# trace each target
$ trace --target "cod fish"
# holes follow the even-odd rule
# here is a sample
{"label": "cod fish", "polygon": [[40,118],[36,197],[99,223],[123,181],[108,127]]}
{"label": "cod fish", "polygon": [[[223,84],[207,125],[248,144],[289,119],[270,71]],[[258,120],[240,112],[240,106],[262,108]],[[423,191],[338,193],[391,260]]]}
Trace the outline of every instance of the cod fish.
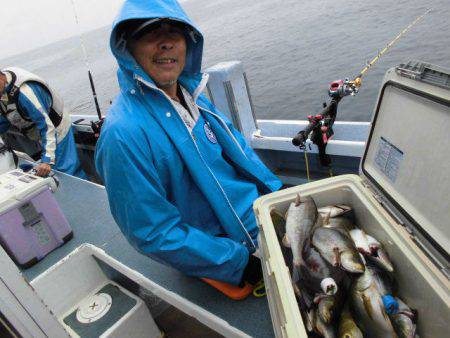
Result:
{"label": "cod fish", "polygon": [[397,334],[399,338],[412,338],[416,337],[416,324],[414,323],[415,315],[413,311],[400,299],[396,297],[396,299],[399,305],[398,313],[391,315],[390,316],[391,321]]}
{"label": "cod fish", "polygon": [[295,202],[291,203],[287,212],[286,223],[286,234],[283,243],[286,246],[291,248],[293,256],[293,265],[296,267],[300,267],[304,262],[302,255],[303,249],[306,242],[310,237],[312,231],[315,226],[321,225],[321,218],[319,217],[316,205],[313,199],[309,196],[302,198],[298,194]]}
{"label": "cod fish", "polygon": [[316,309],[313,308],[309,310],[308,315],[308,327],[307,327],[309,331],[313,331],[325,338],[335,338],[336,334],[333,325],[329,324],[326,324],[321,318]]}
{"label": "cod fish", "polygon": [[339,325],[338,337],[341,338],[364,338],[363,334],[360,329],[357,325],[350,311],[348,304],[346,304],[341,314]]}
{"label": "cod fish", "polygon": [[312,239],[312,244],[324,259],[333,266],[341,268],[349,272],[356,273],[360,273],[364,272],[365,268],[364,264],[350,237],[335,229],[322,227],[315,229]]}
{"label": "cod fish", "polygon": [[366,337],[380,338],[397,337],[388,315],[387,314],[380,294],[377,289],[371,270],[367,269],[364,273],[354,279],[350,292],[350,298],[356,321],[360,326]]}
{"label": "cod fish", "polygon": [[[322,258],[322,257],[308,242],[304,249],[303,258],[306,264],[302,265],[300,268],[300,284],[308,289],[312,293],[318,293],[323,292],[327,294],[335,294],[338,290],[338,285],[345,276],[344,272],[339,268],[332,266]],[[321,283],[327,280],[331,281],[328,283]]]}
{"label": "cod fish", "polygon": [[328,216],[332,218],[340,216],[350,211],[351,211],[351,207],[344,205],[329,205],[331,206],[322,207],[318,209],[318,212],[324,217],[328,215]]}
{"label": "cod fish", "polygon": [[348,232],[359,252],[361,253],[371,261],[385,270],[389,272],[393,272],[394,270],[393,266],[386,251],[384,249],[381,243],[373,237],[367,234],[361,229],[353,229]]}

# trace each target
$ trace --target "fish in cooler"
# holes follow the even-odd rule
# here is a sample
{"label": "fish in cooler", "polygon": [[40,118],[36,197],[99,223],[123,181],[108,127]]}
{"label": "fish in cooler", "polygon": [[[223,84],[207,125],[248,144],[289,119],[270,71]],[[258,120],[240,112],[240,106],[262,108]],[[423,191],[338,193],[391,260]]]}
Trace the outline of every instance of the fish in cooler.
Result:
{"label": "fish in cooler", "polygon": [[373,237],[367,234],[361,229],[351,229],[349,233],[356,247],[360,253],[364,255],[366,258],[385,270],[389,272],[393,272],[394,268],[392,263],[389,258],[389,257],[382,244],[377,240]]}
{"label": "fish in cooler", "polygon": [[330,228],[321,227],[315,230],[312,239],[312,244],[326,261],[332,265],[353,273],[360,273],[364,272],[364,264],[362,261],[360,256],[351,239],[338,230]]}
{"label": "fish in cooler", "polygon": [[396,334],[385,308],[382,297],[378,289],[373,273],[372,269],[367,269],[363,274],[356,277],[350,289],[351,306],[357,322],[361,327],[364,333],[368,337],[374,337],[378,338],[385,337],[396,337]]}
{"label": "fish in cooler", "polygon": [[355,321],[351,312],[349,308],[348,304],[346,304],[341,314],[339,322],[338,337],[341,338],[364,338],[363,334]]}
{"label": "fish in cooler", "polygon": [[302,255],[303,249],[314,228],[321,225],[321,218],[318,213],[316,205],[314,201],[310,196],[303,197],[301,198],[298,194],[295,202],[291,203],[287,212],[286,221],[286,234],[283,243],[286,246],[291,248],[293,256],[293,264],[296,268],[305,263]]}
{"label": "fish in cooler", "polygon": [[[401,306],[404,311],[398,310],[394,297],[395,289],[394,268],[381,242],[357,227],[352,220],[351,208],[343,205],[318,208],[312,198],[297,196],[296,201],[290,204],[285,219],[279,211],[271,213],[277,235],[286,261],[291,270],[294,287],[309,326],[309,331],[325,337],[343,337],[347,338],[374,337],[403,337],[414,338],[416,330],[413,313],[403,302]],[[343,302],[347,303],[343,310]],[[386,302],[387,298],[392,302]]]}
{"label": "fish in cooler", "polygon": [[315,297],[314,302],[317,306],[318,313],[322,320],[326,324],[330,324],[337,318],[343,304],[343,293],[342,292],[332,295],[320,294]]}
{"label": "fish in cooler", "polygon": [[314,332],[325,338],[335,338],[336,336],[335,328],[332,324],[328,324],[323,321],[320,316],[318,311],[314,308],[311,308],[308,312],[308,316],[307,323],[308,329],[310,332]]}
{"label": "fish in cooler", "polygon": [[410,309],[402,300],[396,297],[395,299],[399,305],[398,310],[395,314],[390,315],[390,319],[399,338],[416,338],[416,326],[415,322],[416,318],[415,312]]}
{"label": "fish in cooler", "polygon": [[342,270],[331,265],[323,258],[315,248],[313,248],[308,244],[305,248],[303,256],[306,264],[300,267],[299,272],[299,279],[298,283],[304,286],[311,292],[319,293],[322,292],[326,294],[335,294],[338,290],[338,284],[344,279],[345,275]]}

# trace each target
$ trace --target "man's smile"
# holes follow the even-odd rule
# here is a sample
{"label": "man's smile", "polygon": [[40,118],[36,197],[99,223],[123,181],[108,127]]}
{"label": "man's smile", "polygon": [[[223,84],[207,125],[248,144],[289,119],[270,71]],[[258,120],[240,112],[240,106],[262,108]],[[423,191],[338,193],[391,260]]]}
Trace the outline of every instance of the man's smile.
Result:
{"label": "man's smile", "polygon": [[169,71],[171,71],[177,68],[178,66],[178,60],[174,58],[164,57],[153,58],[153,64],[155,64],[155,66],[162,70]]}
{"label": "man's smile", "polygon": [[160,64],[170,64],[177,63],[177,60],[173,58],[156,58],[152,61],[155,63]]}

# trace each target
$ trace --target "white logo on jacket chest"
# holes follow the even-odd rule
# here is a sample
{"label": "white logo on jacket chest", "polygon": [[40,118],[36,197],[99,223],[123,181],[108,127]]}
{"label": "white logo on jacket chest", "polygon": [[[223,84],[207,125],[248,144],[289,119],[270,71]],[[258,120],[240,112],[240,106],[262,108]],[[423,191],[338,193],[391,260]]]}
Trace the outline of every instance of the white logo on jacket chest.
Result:
{"label": "white logo on jacket chest", "polygon": [[215,135],[208,124],[206,122],[204,125],[204,130],[207,138],[210,142],[215,144],[217,143],[217,139]]}

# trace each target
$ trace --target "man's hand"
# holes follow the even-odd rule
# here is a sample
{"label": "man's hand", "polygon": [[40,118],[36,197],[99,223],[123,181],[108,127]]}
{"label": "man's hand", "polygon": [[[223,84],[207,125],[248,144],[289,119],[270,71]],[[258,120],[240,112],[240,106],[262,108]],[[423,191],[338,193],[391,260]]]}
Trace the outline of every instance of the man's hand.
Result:
{"label": "man's hand", "polygon": [[36,175],[41,177],[45,177],[49,175],[51,171],[51,166],[47,163],[41,163],[35,167],[34,168],[35,172],[36,170]]}

